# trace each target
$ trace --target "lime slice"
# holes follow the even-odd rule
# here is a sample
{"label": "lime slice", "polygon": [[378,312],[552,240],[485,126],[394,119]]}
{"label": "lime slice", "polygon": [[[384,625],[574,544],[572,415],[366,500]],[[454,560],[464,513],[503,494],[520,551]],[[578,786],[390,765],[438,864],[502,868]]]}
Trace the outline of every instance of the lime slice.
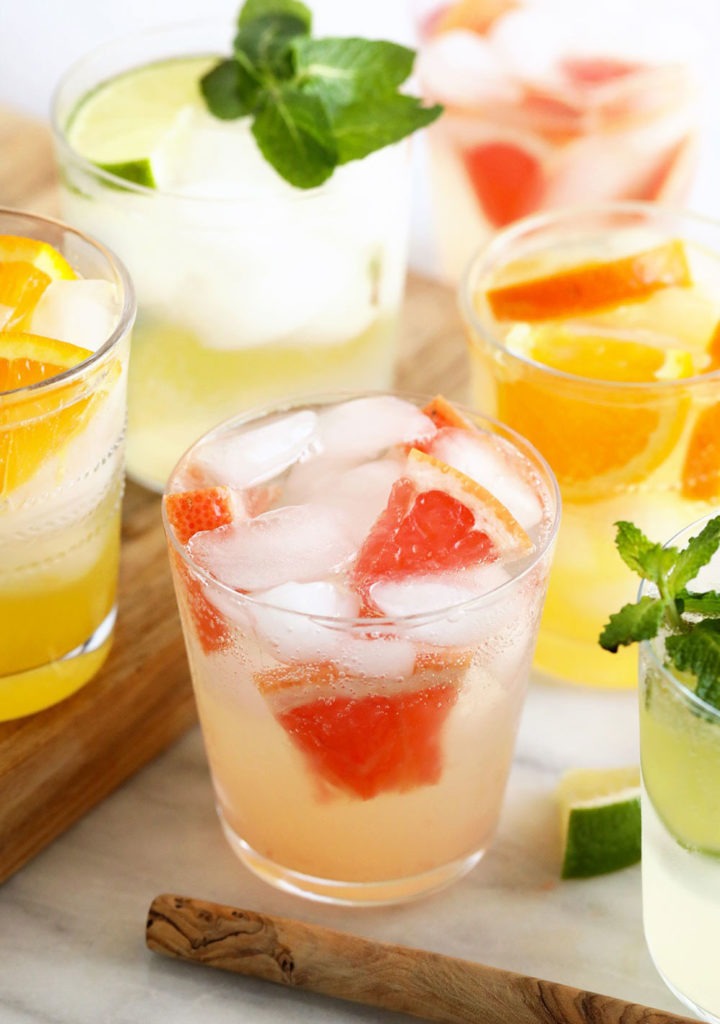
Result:
{"label": "lime slice", "polygon": [[127,72],[100,85],[82,100],[69,119],[66,132],[69,143],[79,154],[102,169],[120,178],[154,188],[157,180],[153,170],[153,154],[174,126],[181,111],[189,107],[203,107],[198,81],[215,62],[217,58],[206,56],[167,60]]}
{"label": "lime slice", "polygon": [[567,772],[558,785],[557,794],[560,804],[564,857],[561,874],[563,878],[585,878],[614,871],[639,862],[641,855],[640,787],[640,770],[636,766],[612,769],[580,769]]}

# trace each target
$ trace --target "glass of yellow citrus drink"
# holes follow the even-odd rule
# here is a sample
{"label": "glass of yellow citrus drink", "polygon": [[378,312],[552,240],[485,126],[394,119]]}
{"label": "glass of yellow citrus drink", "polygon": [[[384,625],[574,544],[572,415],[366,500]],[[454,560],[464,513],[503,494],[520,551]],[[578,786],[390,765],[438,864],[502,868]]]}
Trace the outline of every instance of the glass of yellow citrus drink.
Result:
{"label": "glass of yellow citrus drink", "polygon": [[[703,1019],[720,1022],[720,988],[715,955],[720,909],[720,672],[707,673],[701,681],[690,669],[680,672],[667,657],[665,634],[640,644],[640,734],[643,791],[642,818],[642,877],[644,930],[650,953],[657,969],[673,992]],[[688,591],[706,593],[720,591],[720,555],[716,554],[687,585]],[[708,524],[707,518],[678,533],[667,543],[681,549]],[[713,616],[702,623],[707,641],[719,637],[717,600]],[[640,594],[654,596],[658,591],[644,583]]]}
{"label": "glass of yellow citrus drink", "polygon": [[110,646],[115,615],[129,334],[134,314],[134,297],[128,274],[108,250],[65,224],[4,208],[0,212],[0,721],[20,717],[53,705],[86,684],[102,665]]}
{"label": "glass of yellow citrus drink", "polygon": [[193,681],[221,822],[232,847],[250,870],[277,887],[326,902],[368,904],[404,900],[432,891],[465,873],[480,859],[496,829],[514,746],[546,583],[558,516],[557,488],[545,461],[522,439],[496,422],[463,414],[440,397],[423,406],[393,395],[374,394],[280,409],[228,421],[195,444],[173,471],[164,500],[164,519]]}
{"label": "glass of yellow citrus drink", "polygon": [[611,688],[636,685],[636,660],[627,650],[613,657],[596,644],[608,610],[632,599],[632,582],[614,554],[614,522],[626,518],[651,533],[668,535],[710,510],[720,497],[720,224],[646,203],[616,203],[529,218],[498,234],[471,262],[462,286],[462,307],[467,326],[474,405],[502,420],[532,441],[549,461],[559,481],[563,500],[563,518],[537,650],[536,668],[552,677]]}
{"label": "glass of yellow citrus drink", "polygon": [[262,156],[251,130],[251,119],[221,120],[209,113],[199,83],[228,48],[232,24],[200,23],[145,34],[105,46],[69,70],[56,96],[55,120],[64,217],[103,240],[122,256],[137,286],[138,308],[129,385],[128,473],[139,482],[160,491],[179,456],[197,437],[238,410],[308,392],[392,386],[396,354],[396,328],[405,275],[410,163],[408,146],[401,142],[339,167],[321,187],[297,188],[282,179]]}

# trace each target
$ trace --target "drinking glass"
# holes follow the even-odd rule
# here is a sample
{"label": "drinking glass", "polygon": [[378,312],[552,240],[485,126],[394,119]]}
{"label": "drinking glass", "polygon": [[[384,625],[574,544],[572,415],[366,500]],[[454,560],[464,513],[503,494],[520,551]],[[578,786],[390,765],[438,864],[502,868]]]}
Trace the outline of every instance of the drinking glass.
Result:
{"label": "drinking glass", "polygon": [[[481,857],[495,833],[514,748],[559,513],[556,486],[544,460],[523,439],[499,424],[473,415],[473,421],[505,464],[505,487],[517,486],[538,518],[533,529],[534,547],[512,575],[497,564],[486,566],[493,583],[447,596],[429,612],[406,596],[403,614],[361,614],[346,576],[334,585],[304,563],[336,531],[334,515],[342,515],[346,531],[367,536],[369,494],[388,467],[381,455],[365,464],[330,457],[330,492],[320,493],[310,479],[313,444],[299,434],[315,421],[341,424],[347,407],[325,402],[237,417],[212,431],[185,454],[169,480],[164,515],[176,590],[201,724],[221,822],[229,843],[247,867],[278,888],[330,903],[379,904],[408,899],[437,889],[468,871]],[[305,508],[309,522],[293,526],[292,546],[303,550],[288,561],[281,538],[266,559],[251,548],[250,558],[263,562],[250,572],[287,581],[259,594],[235,589],[204,568],[196,550],[180,543],[168,513],[170,498],[191,489],[190,502],[211,510],[240,465],[257,467],[259,485],[248,487],[239,500],[244,515],[273,504],[257,521],[259,530],[279,530],[278,513],[288,510],[295,522]],[[219,466],[232,452],[243,452],[224,478]],[[206,492],[196,490],[212,464],[215,486]],[[259,470],[268,456],[280,461],[276,476]],[[332,529],[312,527],[311,514],[329,518]],[[444,585],[420,574],[419,589]],[[214,545],[213,532],[203,532],[200,545]],[[216,530],[221,560],[226,529]],[[284,437],[297,459],[282,456]],[[300,480],[312,498],[299,501]],[[351,493],[358,507],[344,504]]]}
{"label": "drinking glass", "polygon": [[[642,880],[644,932],[652,958],[665,983],[687,1006],[706,1020],[720,1022],[720,988],[715,955],[717,934],[720,923],[720,711],[695,694],[688,679],[666,664],[662,637],[640,645],[640,731],[642,778]],[[697,590],[720,589],[720,555],[716,555],[689,587]],[[706,518],[673,537],[668,543],[681,548],[703,527]]]}
{"label": "drinking glass", "polygon": [[[138,291],[138,313],[129,383],[128,472],[137,482],[161,491],[176,460],[198,436],[240,409],[310,392],[391,387],[396,357],[396,328],[405,275],[410,163],[408,145],[401,143],[339,168],[322,187],[306,191],[289,186],[258,155],[245,119],[225,123],[206,115],[195,84],[197,111],[168,132],[166,163],[180,181],[152,188],[120,178],[83,158],[77,142],[84,111],[100,86],[116,78],[126,88],[117,105],[138,103],[130,82],[165,62],[171,77],[186,60],[194,63],[193,82],[231,47],[231,25],[205,22],[145,33],[104,46],[75,65],[60,83],[54,105],[54,125],[65,218],[110,244],[127,264]],[[125,133],[131,149],[145,110],[117,114],[116,143]],[[148,90],[172,90],[181,86],[158,79]]]}
{"label": "drinking glass", "polygon": [[[647,203],[613,203],[527,218],[499,234],[472,259],[461,288],[461,304],[467,328],[472,396],[476,408],[503,421],[527,438],[546,456],[559,482],[563,500],[563,517],[537,649],[536,666],[542,673],[568,681],[606,687],[634,687],[637,682],[635,658],[628,649],[611,656],[596,641],[610,610],[634,599],[631,582],[614,549],[615,522],[629,519],[649,534],[669,534],[709,511],[720,499],[720,454],[715,441],[720,431],[719,374],[712,347],[720,318],[720,226],[712,221]],[[634,258],[635,253],[659,251],[661,257],[678,255],[678,244],[688,263],[691,285],[661,287],[639,301],[624,301],[583,314],[530,319],[495,317],[487,301],[487,291],[516,271],[522,278],[555,274],[565,268]],[[654,360],[661,365],[656,378],[646,372]]]}
{"label": "drinking glass", "polygon": [[[104,246],[64,223],[4,208],[0,212],[0,234],[31,237],[49,243],[63,255],[79,276],[112,284],[116,317],[112,330],[95,351],[82,362],[41,382],[0,393],[0,721],[24,716],[56,703],[79,689],[97,673],[109,651],[115,621],[126,408],[126,385],[130,330],[135,309],[132,285],[123,265]],[[13,338],[0,332],[0,356],[3,351],[3,338]]]}

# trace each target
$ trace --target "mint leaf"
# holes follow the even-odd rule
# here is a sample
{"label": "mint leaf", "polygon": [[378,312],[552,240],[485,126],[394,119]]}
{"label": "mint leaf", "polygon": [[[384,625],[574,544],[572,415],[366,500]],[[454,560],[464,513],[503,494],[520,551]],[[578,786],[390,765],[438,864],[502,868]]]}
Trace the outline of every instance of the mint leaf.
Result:
{"label": "mint leaf", "polygon": [[680,612],[701,615],[707,617],[720,617],[720,592],[712,591],[700,593],[683,590],[677,596],[676,600]]}
{"label": "mint leaf", "polygon": [[293,73],[293,61],[291,46],[293,40],[307,31],[303,21],[291,15],[273,14],[242,24],[234,40],[234,49],[236,58],[260,83],[271,84],[277,80],[285,80],[291,78]]}
{"label": "mint leaf", "polygon": [[256,116],[251,130],[263,155],[284,178],[297,187],[308,188],[319,186],[331,175],[337,163],[337,152],[329,120],[322,104],[316,97],[304,94],[291,86],[282,85],[268,98],[263,109]]}
{"label": "mint leaf", "polygon": [[302,88],[319,96],[330,111],[355,102],[362,96],[377,96],[391,94],[410,76],[415,58],[415,52],[396,43],[355,38],[332,38],[320,39],[302,38],[294,41],[292,47],[296,75]]}
{"label": "mint leaf", "polygon": [[689,540],[685,548],[676,554],[674,566],[669,577],[669,583],[673,589],[678,590],[685,586],[695,578],[702,567],[708,564],[720,545],[720,517],[715,517],[707,523],[699,534]]}
{"label": "mint leaf", "polygon": [[600,635],[599,642],[604,649],[614,653],[621,647],[656,636],[664,615],[664,605],[661,599],[645,596],[636,603],[627,604],[618,612],[611,615]]}
{"label": "mint leaf", "polygon": [[620,521],[615,524],[617,528],[616,539],[616,547],[625,564],[644,579],[654,583],[660,588],[660,584],[665,581],[668,572],[674,565],[677,553],[676,549],[652,542],[646,536],[638,527],[628,521]]}
{"label": "mint leaf", "polygon": [[246,0],[238,16],[238,26],[242,26],[263,17],[279,15],[291,17],[303,24],[305,33],[310,33],[312,22],[312,14],[309,8],[299,0]]}
{"label": "mint leaf", "polygon": [[666,650],[673,664],[680,672],[690,672],[697,678],[696,695],[716,707],[720,707],[720,622],[716,620],[705,620],[697,623],[691,632],[667,637],[665,642]]}
{"label": "mint leaf", "polygon": [[344,107],[333,119],[333,128],[338,147],[339,163],[343,164],[356,159],[360,159],[379,149],[396,142],[434,121],[441,111],[441,107],[423,107],[415,97],[398,94],[392,97],[366,100]]}
{"label": "mint leaf", "polygon": [[398,92],[411,73],[415,56],[414,51],[392,42],[351,38],[311,39],[312,13],[300,0],[247,0],[239,13],[233,59],[221,61],[202,81],[202,92],[209,110],[218,118],[253,117],[252,131],[262,153],[280,175],[298,188],[311,188],[323,183],[339,164],[362,158],[430,124],[443,112],[440,106],[425,107],[418,98]]}
{"label": "mint leaf", "polygon": [[250,114],[256,109],[260,87],[256,79],[248,73],[245,67],[235,60],[228,59],[220,62],[201,79],[200,86],[207,105],[212,114],[217,118],[230,120]]}

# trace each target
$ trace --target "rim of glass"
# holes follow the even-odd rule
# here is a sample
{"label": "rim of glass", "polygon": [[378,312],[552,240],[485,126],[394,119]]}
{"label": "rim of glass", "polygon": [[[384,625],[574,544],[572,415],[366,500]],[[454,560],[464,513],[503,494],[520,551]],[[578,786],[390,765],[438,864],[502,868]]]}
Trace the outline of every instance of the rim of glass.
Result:
{"label": "rim of glass", "polygon": [[359,627],[365,631],[401,625],[418,626],[444,618],[451,612],[471,611],[485,604],[491,604],[525,579],[552,547],[558,530],[561,516],[561,497],[558,482],[548,462],[532,444],[514,430],[501,422],[453,402],[454,406],[477,420],[501,429],[493,432],[510,441],[544,478],[550,498],[554,503],[554,515],[547,533],[522,572],[483,594],[433,610],[403,615],[372,618],[327,616],[283,607],[241,593],[217,579],[192,559],[186,549],[178,541],[168,521],[164,498],[171,493],[170,484],[181,465],[194,449],[217,434],[276,413],[283,413],[355,399],[387,395],[410,401],[415,405],[428,402],[432,396],[379,390],[375,391],[322,393],[256,407],[229,418],[212,428],[190,445],[178,460],[169,476],[163,495],[162,520],[166,536],[171,547],[194,574],[238,603],[268,609],[314,622],[337,630]]}
{"label": "rim of glass", "polygon": [[[218,207],[256,203],[258,197],[252,194],[228,197],[188,195],[165,189],[155,189],[117,176],[99,167],[76,150],[70,143],[66,133],[66,127],[72,119],[72,112],[62,125],[60,121],[60,103],[65,89],[71,86],[75,76],[90,68],[106,54],[116,54],[122,47],[147,39],[160,39],[172,36],[226,28],[228,37],[228,53],[231,49],[234,21],[211,17],[169,23],[122,34],[88,51],[66,69],[52,92],[50,106],[50,125],[56,146],[64,161],[70,162],[109,187],[150,199],[155,203],[167,201]],[[189,49],[174,56],[161,56],[138,63],[130,61],[124,69],[99,80],[77,100],[74,110],[93,92],[120,75],[166,60],[200,57],[224,57],[222,52],[215,53],[205,49]],[[332,174],[326,183],[310,189],[301,189],[285,183],[290,191],[287,197],[296,202],[312,202],[327,193]],[[396,146],[407,145],[408,139],[402,139]]]}
{"label": "rim of glass", "polygon": [[[663,637],[656,637],[650,640],[641,641],[640,647],[643,654],[652,665],[653,669],[660,673],[664,679],[684,702],[695,709],[720,721],[720,709],[710,704],[700,697],[675,675],[665,664],[658,652],[657,648],[662,644],[664,649]],[[720,508],[699,518],[677,531],[665,543],[663,547],[673,546],[679,538],[694,535],[710,520],[720,515]],[[637,593],[638,600],[652,591],[653,587],[648,581],[642,580]],[[716,557],[720,560],[720,549]]]}
{"label": "rim of glass", "polygon": [[[534,233],[567,224],[571,226],[579,219],[623,217],[643,218],[647,224],[664,217],[687,222],[718,231],[718,256],[720,260],[720,221],[708,216],[649,201],[608,201],[603,203],[579,204],[522,218],[498,232],[475,252],[466,265],[459,285],[459,305],[462,316],[470,327],[490,348],[526,366],[539,370],[550,379],[584,385],[589,388],[614,392],[651,393],[666,393],[703,383],[720,381],[720,369],[683,378],[641,382],[618,382],[585,377],[553,368],[508,349],[493,327],[492,320],[479,314],[473,301],[479,279],[487,274],[491,268],[504,262],[497,257],[505,252],[519,240]],[[471,335],[468,342],[474,347],[479,343]]]}
{"label": "rim of glass", "polygon": [[93,237],[59,219],[26,211],[0,206],[0,227],[7,216],[26,220],[41,226],[46,225],[72,235],[99,252],[107,262],[115,278],[115,285],[120,288],[122,301],[116,325],[106,340],[84,360],[54,376],[22,387],[0,392],[0,403],[8,399],[16,400],[25,394],[33,394],[84,376],[88,369],[98,362],[123,339],[132,326],[136,313],[135,291],[129,272],[113,251]]}

